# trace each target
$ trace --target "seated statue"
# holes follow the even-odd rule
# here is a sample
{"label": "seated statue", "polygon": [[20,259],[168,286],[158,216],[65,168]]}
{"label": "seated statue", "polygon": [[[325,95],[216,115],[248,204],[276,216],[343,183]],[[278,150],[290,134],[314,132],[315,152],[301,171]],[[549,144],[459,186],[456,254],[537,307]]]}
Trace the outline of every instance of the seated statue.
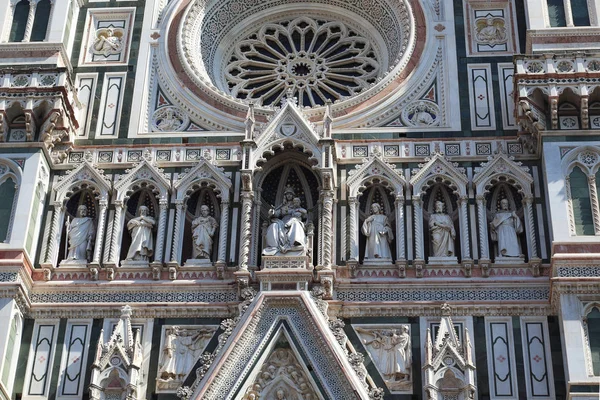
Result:
{"label": "seated statue", "polygon": [[270,224],[267,229],[265,240],[265,245],[262,254],[267,256],[286,255],[305,255],[307,246],[306,239],[306,235],[304,222],[307,216],[307,210],[301,207],[301,202],[300,198],[294,196],[294,190],[288,187],[284,194],[284,199],[281,205],[269,211],[270,219]]}

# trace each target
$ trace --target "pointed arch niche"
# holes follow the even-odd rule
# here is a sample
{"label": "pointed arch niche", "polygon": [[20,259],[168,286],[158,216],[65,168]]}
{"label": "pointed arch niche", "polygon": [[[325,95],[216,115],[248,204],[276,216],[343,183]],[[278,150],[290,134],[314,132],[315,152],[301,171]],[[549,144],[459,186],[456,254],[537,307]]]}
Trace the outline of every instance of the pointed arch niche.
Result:
{"label": "pointed arch niche", "polygon": [[201,159],[195,166],[188,170],[175,181],[173,187],[174,191],[175,217],[170,259],[173,264],[182,265],[183,259],[189,260],[192,256],[192,244],[183,242],[184,235],[191,239],[191,223],[194,218],[199,215],[200,207],[207,201],[211,216],[217,221],[219,226],[213,237],[213,248],[211,254],[211,260],[216,259],[216,264],[225,265],[226,259],[229,215],[229,208],[231,181],[221,168],[217,167],[205,159]]}
{"label": "pointed arch niche", "polygon": [[[420,169],[413,172],[413,176],[410,182],[413,187],[413,195],[412,199],[414,223],[415,260],[423,260],[431,254],[431,240],[428,226],[430,216],[434,211],[436,201],[441,201],[445,207],[445,213],[450,216],[458,233],[455,239],[454,254],[459,254],[462,261],[471,259],[469,239],[468,204],[467,187],[468,179],[463,168],[459,168],[456,163],[452,163],[441,154],[436,152],[425,164],[420,164]],[[425,244],[425,238],[427,238],[427,248]],[[447,260],[453,262],[452,257]]]}
{"label": "pointed arch niche", "polygon": [[313,264],[322,265],[322,251],[313,251],[322,236],[322,226],[321,221],[323,210],[323,206],[320,194],[322,178],[312,170],[312,161],[298,148],[284,145],[282,149],[275,150],[266,162],[263,169],[255,177],[255,205],[252,217],[253,234],[251,240],[250,255],[251,265],[260,265],[262,259],[261,255],[264,244],[264,238],[268,225],[270,209],[278,206],[283,202],[285,190],[289,187],[293,189],[295,196],[300,198],[301,206],[307,210],[307,219],[305,223],[305,230],[307,238],[308,254]]}
{"label": "pointed arch niche", "polygon": [[10,241],[14,220],[15,210],[19,193],[19,189],[21,185],[22,173],[21,168],[14,161],[4,158],[0,158],[0,197],[1,201],[0,206],[0,243],[9,243]]}
{"label": "pointed arch niche", "polygon": [[349,193],[349,247],[350,251],[349,260],[356,261],[364,257],[364,248],[366,241],[359,233],[362,221],[369,216],[370,208],[373,203],[380,203],[395,233],[395,238],[391,245],[395,244],[391,250],[397,260],[406,260],[404,217],[404,191],[407,183],[401,171],[376,155],[364,161],[363,165],[357,165],[357,169],[350,172],[347,182]]}
{"label": "pointed arch niche", "polygon": [[[480,255],[480,260],[490,260],[490,253],[491,247],[489,241],[488,225],[498,208],[500,200],[507,197],[511,211],[516,211],[519,217],[523,219],[525,230],[524,235],[526,243],[528,257],[529,261],[538,258],[535,224],[533,209],[533,195],[532,191],[533,177],[529,174],[529,167],[523,167],[521,163],[515,162],[513,158],[501,152],[492,157],[488,157],[488,162],[482,163],[480,168],[476,168],[473,178],[473,183],[475,187],[478,218],[478,227]],[[522,246],[523,254],[526,251]]]}
{"label": "pointed arch niche", "polygon": [[[95,221],[96,229],[95,242],[91,264],[99,265],[104,238],[106,219],[110,189],[110,182],[103,172],[92,165],[89,161],[86,160],[75,169],[67,172],[67,175],[60,177],[54,188],[55,198],[53,205],[53,212],[46,253],[42,255],[43,262],[41,267],[56,267],[59,259],[63,261],[66,256],[67,234],[65,227],[65,217],[75,218],[79,205],[86,205],[88,209],[88,215]],[[87,264],[82,262],[68,264],[68,266],[81,267]]]}
{"label": "pointed arch niche", "polygon": [[149,216],[155,219],[156,223],[153,230],[154,241],[153,264],[163,264],[164,246],[170,185],[168,180],[156,165],[144,160],[122,175],[115,184],[115,197],[113,201],[115,208],[112,226],[111,240],[107,248],[105,263],[116,266],[121,259],[123,264],[138,265],[148,265],[148,262],[133,262],[125,260],[131,241],[131,236],[127,228],[127,223],[133,218],[138,217],[139,206],[146,206],[149,211]]}

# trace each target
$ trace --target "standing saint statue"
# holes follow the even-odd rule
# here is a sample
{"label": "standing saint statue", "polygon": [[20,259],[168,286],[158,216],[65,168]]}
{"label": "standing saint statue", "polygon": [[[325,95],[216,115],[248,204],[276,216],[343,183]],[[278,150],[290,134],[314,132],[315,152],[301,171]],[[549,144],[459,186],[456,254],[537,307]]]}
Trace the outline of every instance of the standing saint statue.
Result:
{"label": "standing saint statue", "polygon": [[391,255],[390,244],[394,237],[393,232],[388,220],[387,216],[383,214],[381,206],[377,203],[373,203],[371,206],[371,214],[363,223],[361,231],[367,238],[365,252],[365,260],[382,259],[391,259]]}
{"label": "standing saint statue", "polygon": [[92,218],[88,217],[88,210],[86,205],[80,205],[77,210],[76,217],[69,222],[67,219],[68,251],[67,260],[69,261],[82,260],[87,262],[91,261],[96,231],[94,222]]}
{"label": "standing saint statue", "polygon": [[500,210],[495,214],[494,218],[490,224],[490,234],[492,241],[498,242],[498,252],[497,256],[502,257],[522,257],[520,249],[518,237],[517,235],[523,232],[523,228],[520,220],[514,211],[510,211],[508,199],[502,199],[500,202]]}
{"label": "standing saint statue", "polygon": [[165,344],[160,358],[158,375],[161,380],[166,381],[173,380],[182,382],[191,370],[215,332],[214,328],[201,328],[185,329],[178,326],[175,326],[166,330]]}
{"label": "standing saint statue", "polygon": [[412,359],[411,340],[408,325],[403,325],[398,329],[366,329],[359,327],[355,328],[357,332],[379,370],[382,374],[386,385],[391,389],[402,389],[409,385],[411,380]]}
{"label": "standing saint statue", "polygon": [[155,224],[155,219],[148,215],[149,211],[148,207],[144,206],[139,206],[139,216],[130,220],[127,225],[127,229],[130,231],[132,240],[126,258],[128,260],[133,260],[148,261],[153,253],[153,234],[152,230]]}
{"label": "standing saint statue", "polygon": [[433,257],[453,257],[455,254],[455,242],[456,233],[453,222],[449,215],[444,213],[444,203],[441,201],[435,201],[435,213],[431,214],[429,222],[429,229],[431,233],[432,243]]}
{"label": "standing saint statue", "polygon": [[213,245],[213,237],[216,231],[218,224],[214,218],[209,215],[209,207],[203,204],[200,208],[201,215],[192,221],[193,243],[193,258],[202,259],[210,259]]}
{"label": "standing saint statue", "polygon": [[307,217],[307,210],[301,207],[301,202],[300,198],[294,196],[293,188],[288,187],[284,193],[284,199],[281,205],[275,208],[269,210],[271,222],[266,231],[265,244],[262,254],[267,256],[284,255],[304,255],[306,251],[306,235],[304,221]]}

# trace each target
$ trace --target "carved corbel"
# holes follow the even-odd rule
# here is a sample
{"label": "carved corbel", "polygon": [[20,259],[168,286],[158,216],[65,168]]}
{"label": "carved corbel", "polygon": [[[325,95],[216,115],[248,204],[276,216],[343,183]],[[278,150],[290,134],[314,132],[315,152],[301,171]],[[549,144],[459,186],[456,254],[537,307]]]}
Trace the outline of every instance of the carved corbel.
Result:
{"label": "carved corbel", "polygon": [[4,112],[0,112],[0,137],[3,142],[7,142],[8,141],[9,129],[6,116]]}
{"label": "carved corbel", "polygon": [[30,142],[33,141],[35,133],[36,133],[36,126],[37,126],[35,118],[32,111],[25,111],[25,123],[26,141]]}
{"label": "carved corbel", "polygon": [[553,131],[558,129],[558,98],[557,96],[553,96],[549,98],[551,99],[550,100],[551,121]]}
{"label": "carved corbel", "polygon": [[582,129],[588,129],[589,127],[589,113],[588,100],[588,96],[583,96],[581,97],[580,106],[580,113],[581,125]]}

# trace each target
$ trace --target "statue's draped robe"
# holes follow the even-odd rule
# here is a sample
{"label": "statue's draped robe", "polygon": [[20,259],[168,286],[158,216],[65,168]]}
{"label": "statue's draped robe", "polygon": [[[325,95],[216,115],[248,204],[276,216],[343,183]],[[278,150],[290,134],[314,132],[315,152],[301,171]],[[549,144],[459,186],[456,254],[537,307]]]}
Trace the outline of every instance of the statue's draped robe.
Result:
{"label": "statue's draped robe", "polygon": [[429,224],[432,240],[433,257],[451,257],[455,255],[455,246],[454,239],[456,234],[453,223],[449,215],[440,213],[433,213],[430,217]]}
{"label": "statue's draped robe", "polygon": [[306,237],[304,224],[301,217],[306,214],[306,210],[300,207],[295,207],[292,205],[284,205],[273,212],[270,225],[268,226],[265,237],[265,246],[262,254],[270,256],[288,253],[290,251],[306,251]]}
{"label": "statue's draped robe", "polygon": [[68,254],[67,259],[72,260],[87,260],[87,250],[93,250],[93,238],[95,235],[95,227],[93,219],[89,217],[76,217],[71,221],[68,235],[69,241]]}
{"label": "statue's draped robe", "polygon": [[215,232],[217,226],[216,221],[213,217],[209,216],[204,217],[200,216],[193,221],[193,233],[194,255],[195,258],[210,258],[212,250],[213,242],[212,238]]}
{"label": "statue's draped robe", "polygon": [[408,334],[403,334],[399,335],[377,335],[376,339],[369,343],[376,351],[375,353],[379,360],[379,365],[386,380],[395,380],[397,374],[409,375],[411,366],[411,350],[409,346],[410,338]]}
{"label": "statue's draped robe", "polygon": [[521,254],[517,234],[522,233],[523,229],[521,222],[514,212],[506,211],[499,211],[495,216],[493,220],[490,224],[492,229],[490,231],[492,240],[498,242],[498,255],[506,257],[519,257]]}
{"label": "statue's draped robe", "polygon": [[136,255],[148,257],[151,257],[153,253],[153,238],[152,229],[156,221],[152,217],[146,216],[140,216],[129,221],[127,225],[128,230],[130,230],[131,234],[132,242],[127,255],[126,259],[131,260],[136,259]]}
{"label": "statue's draped robe", "polygon": [[367,218],[362,225],[362,232],[367,238],[365,253],[365,259],[377,259],[375,258],[391,259],[391,252],[389,244],[393,239],[393,232],[385,215],[375,214]]}

